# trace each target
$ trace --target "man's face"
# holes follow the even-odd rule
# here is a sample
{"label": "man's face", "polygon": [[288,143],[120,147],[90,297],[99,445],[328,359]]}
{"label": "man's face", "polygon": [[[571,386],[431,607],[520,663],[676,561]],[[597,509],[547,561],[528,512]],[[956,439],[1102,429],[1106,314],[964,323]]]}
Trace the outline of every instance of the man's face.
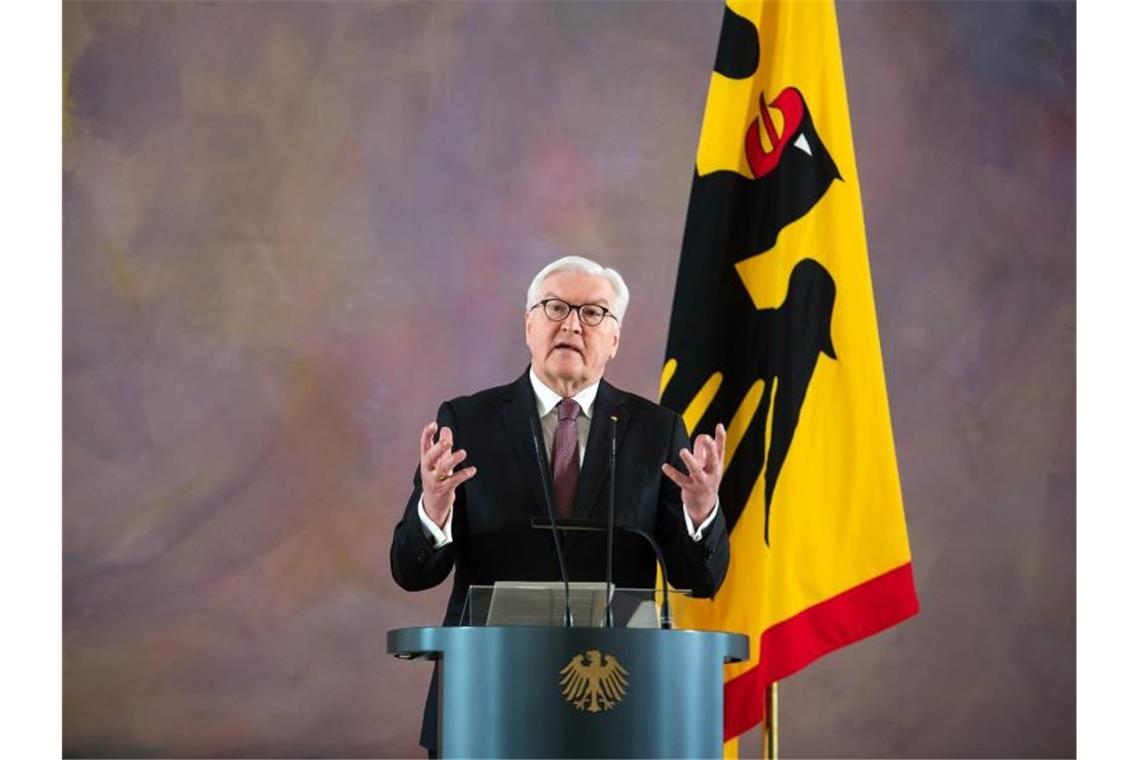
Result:
{"label": "man's face", "polygon": [[[558,391],[569,389],[574,392],[595,382],[601,377],[607,361],[617,355],[621,328],[614,319],[607,315],[598,326],[583,325],[577,310],[573,310],[562,322],[556,322],[546,318],[542,306],[527,311],[525,321],[526,342],[530,350],[534,371],[549,386]],[[539,287],[539,301],[549,298],[558,298],[572,305],[597,304],[613,311],[615,294],[611,285],[604,277],[578,272],[557,272],[547,277]]]}

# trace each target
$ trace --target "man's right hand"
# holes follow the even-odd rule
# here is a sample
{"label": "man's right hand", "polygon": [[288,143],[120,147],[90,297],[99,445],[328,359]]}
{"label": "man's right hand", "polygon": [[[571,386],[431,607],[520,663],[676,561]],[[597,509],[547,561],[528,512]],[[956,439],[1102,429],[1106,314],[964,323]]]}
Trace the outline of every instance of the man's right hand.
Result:
{"label": "man's right hand", "polygon": [[432,440],[438,427],[437,422],[431,422],[422,430],[420,442],[420,473],[422,484],[422,499],[425,513],[441,529],[448,519],[454,501],[456,488],[477,473],[475,467],[468,467],[455,472],[455,467],[466,458],[465,450],[452,451],[452,431],[446,426],[439,430],[439,440],[433,444]]}

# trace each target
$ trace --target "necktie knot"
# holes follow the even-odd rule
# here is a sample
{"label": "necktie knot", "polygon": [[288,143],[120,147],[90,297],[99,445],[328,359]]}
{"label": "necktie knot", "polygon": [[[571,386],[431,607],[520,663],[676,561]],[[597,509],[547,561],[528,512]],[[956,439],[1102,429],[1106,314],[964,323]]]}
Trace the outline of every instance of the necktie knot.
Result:
{"label": "necktie knot", "polygon": [[557,405],[559,423],[568,420],[576,421],[582,410],[578,402],[571,398],[561,400]]}

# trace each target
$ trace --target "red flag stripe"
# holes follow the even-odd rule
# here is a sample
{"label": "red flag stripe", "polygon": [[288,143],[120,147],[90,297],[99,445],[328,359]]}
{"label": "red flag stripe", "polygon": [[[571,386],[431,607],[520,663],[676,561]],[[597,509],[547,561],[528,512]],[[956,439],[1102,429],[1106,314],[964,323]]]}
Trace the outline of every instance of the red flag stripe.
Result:
{"label": "red flag stripe", "polygon": [[760,723],[764,717],[764,690],[768,684],[786,678],[825,654],[878,632],[916,614],[919,610],[911,566],[909,562],[804,610],[796,615],[766,629],[761,636],[761,660],[756,666],[726,683],[724,689],[724,739],[728,741]]}

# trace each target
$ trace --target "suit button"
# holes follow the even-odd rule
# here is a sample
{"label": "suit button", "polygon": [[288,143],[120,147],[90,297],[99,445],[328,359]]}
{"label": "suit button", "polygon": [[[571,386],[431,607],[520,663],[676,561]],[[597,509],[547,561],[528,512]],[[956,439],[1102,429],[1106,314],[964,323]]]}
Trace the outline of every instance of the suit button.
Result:
{"label": "suit button", "polygon": [[707,548],[705,553],[706,557],[706,559],[712,559],[714,555],[714,550],[710,547],[708,548]]}
{"label": "suit button", "polygon": [[422,564],[426,561],[427,557],[427,552],[425,548],[421,548],[418,553],[416,557],[418,563]]}

